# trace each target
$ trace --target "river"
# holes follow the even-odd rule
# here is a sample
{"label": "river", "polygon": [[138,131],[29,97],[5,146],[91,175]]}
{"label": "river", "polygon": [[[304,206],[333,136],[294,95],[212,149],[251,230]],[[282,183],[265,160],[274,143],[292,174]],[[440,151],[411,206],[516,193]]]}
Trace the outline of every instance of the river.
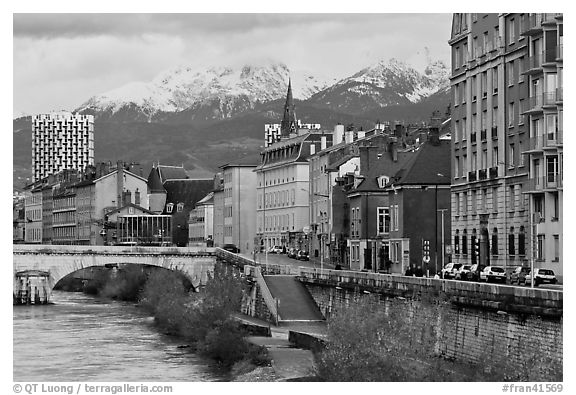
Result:
{"label": "river", "polygon": [[72,381],[100,382],[106,381],[143,382],[171,382],[228,381],[230,376],[210,360],[194,354],[181,340],[161,333],[154,325],[152,318],[132,303],[113,301],[79,293],[53,291],[52,304],[39,306],[13,306],[13,373],[15,382]]}

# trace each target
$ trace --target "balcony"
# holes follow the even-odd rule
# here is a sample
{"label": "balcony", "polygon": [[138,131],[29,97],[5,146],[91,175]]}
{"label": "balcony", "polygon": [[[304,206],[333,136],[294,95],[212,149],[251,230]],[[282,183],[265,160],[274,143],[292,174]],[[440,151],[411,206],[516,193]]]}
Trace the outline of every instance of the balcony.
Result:
{"label": "balcony", "polygon": [[538,151],[548,149],[553,149],[557,147],[562,144],[562,134],[559,130],[555,133],[551,133],[540,136],[530,138],[529,149],[531,151]]}
{"label": "balcony", "polygon": [[468,172],[468,182],[473,182],[477,180],[476,171],[472,171]]}
{"label": "balcony", "polygon": [[490,168],[489,169],[489,178],[492,179],[497,178],[498,176],[498,167],[492,167]]}
{"label": "balcony", "polygon": [[492,126],[491,131],[491,136],[493,140],[496,140],[498,137],[498,130],[497,126]]}
{"label": "balcony", "polygon": [[562,103],[563,101],[563,88],[556,88],[556,103]]}
{"label": "balcony", "polygon": [[486,169],[482,169],[478,171],[478,179],[481,180],[486,180],[487,178],[487,171]]}
{"label": "balcony", "polygon": [[527,62],[525,66],[525,70],[522,74],[530,74],[528,75],[536,74],[542,71],[542,69],[543,53],[539,53],[534,55],[527,58]]}
{"label": "balcony", "polygon": [[543,95],[543,101],[542,106],[547,107],[551,106],[555,107],[557,102],[556,97],[556,91],[551,91],[553,92],[544,92]]}
{"label": "balcony", "polygon": [[542,14],[536,13],[534,14],[530,14],[525,20],[524,24],[520,28],[520,34],[527,36],[532,35],[538,33],[542,31]]}
{"label": "balcony", "polygon": [[563,187],[563,183],[562,178],[560,174],[549,174],[548,176],[531,178],[528,183],[527,188],[527,192],[538,192],[550,190],[556,190]]}
{"label": "balcony", "polygon": [[540,95],[532,96],[529,99],[529,104],[528,108],[526,112],[529,113],[542,112],[543,96],[542,94],[538,94]]}

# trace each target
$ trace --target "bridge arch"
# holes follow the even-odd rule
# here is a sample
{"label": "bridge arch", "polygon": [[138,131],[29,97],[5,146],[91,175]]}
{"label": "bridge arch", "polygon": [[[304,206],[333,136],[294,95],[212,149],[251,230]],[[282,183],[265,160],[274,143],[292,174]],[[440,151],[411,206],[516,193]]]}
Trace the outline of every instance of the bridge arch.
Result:
{"label": "bridge arch", "polygon": [[14,246],[13,253],[14,295],[21,291],[21,287],[27,285],[21,280],[25,277],[29,283],[35,277],[28,277],[29,273],[47,273],[44,280],[38,279],[38,283],[45,287],[48,297],[55,285],[65,276],[81,269],[92,267],[102,267],[121,264],[130,264],[154,266],[180,271],[187,276],[195,288],[207,282],[208,273],[213,271],[216,259],[213,249],[170,247],[132,247],[110,246],[57,246],[35,245]]}

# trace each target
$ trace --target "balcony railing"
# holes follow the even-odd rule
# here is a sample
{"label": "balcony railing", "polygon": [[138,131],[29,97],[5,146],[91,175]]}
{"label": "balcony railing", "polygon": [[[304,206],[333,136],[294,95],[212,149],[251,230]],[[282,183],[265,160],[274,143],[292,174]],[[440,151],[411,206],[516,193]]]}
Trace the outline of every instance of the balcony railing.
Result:
{"label": "balcony railing", "polygon": [[527,35],[535,33],[542,30],[542,14],[535,13],[530,15],[526,18],[524,23],[520,30],[520,34]]}
{"label": "balcony railing", "polygon": [[562,139],[562,134],[559,130],[555,133],[551,133],[540,136],[530,138],[530,145],[529,143],[530,150],[539,150],[547,148],[554,148],[563,143]]}
{"label": "balcony railing", "polygon": [[480,169],[478,172],[478,179],[481,180],[486,180],[487,178],[487,170],[485,169]]}
{"label": "balcony railing", "polygon": [[468,182],[472,182],[477,180],[477,178],[476,171],[471,171],[469,172],[468,173]]}
{"label": "balcony railing", "polygon": [[541,191],[549,189],[553,189],[562,188],[563,184],[562,177],[560,174],[549,174],[548,176],[531,178],[528,184],[528,191]]}
{"label": "balcony railing", "polygon": [[539,111],[542,109],[543,99],[543,95],[537,95],[535,96],[531,96],[529,99],[529,104],[528,111]]}
{"label": "balcony railing", "polygon": [[490,168],[489,169],[489,178],[492,179],[497,178],[498,176],[498,167],[492,167]]}
{"label": "balcony railing", "polygon": [[555,106],[556,104],[556,91],[551,91],[553,92],[544,92],[543,95],[543,105],[546,106]]}
{"label": "balcony railing", "polygon": [[563,88],[556,88],[556,102],[563,102]]}
{"label": "balcony railing", "polygon": [[543,54],[541,53],[537,53],[539,54],[535,54],[532,56],[528,57],[526,66],[527,66],[525,69],[525,73],[533,73],[539,71],[542,67]]}

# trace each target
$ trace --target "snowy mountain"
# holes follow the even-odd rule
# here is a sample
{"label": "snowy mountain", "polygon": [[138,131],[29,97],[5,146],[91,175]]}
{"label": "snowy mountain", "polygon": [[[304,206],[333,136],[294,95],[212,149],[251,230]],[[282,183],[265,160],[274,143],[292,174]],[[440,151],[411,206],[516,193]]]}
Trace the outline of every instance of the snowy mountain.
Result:
{"label": "snowy mountain", "polygon": [[292,78],[293,94],[295,98],[303,100],[330,85],[333,81],[304,72],[290,71],[287,66],[281,63],[269,62],[263,65],[245,65],[239,68],[225,67],[212,67],[205,70],[195,70],[189,67],[178,67],[162,72],[151,82],[135,82],[93,97],[79,107],[77,111],[91,110],[97,113],[105,113],[110,117],[119,112],[124,114],[128,112],[135,116],[139,115],[149,119],[160,116],[164,113],[172,113],[190,110],[200,113],[204,120],[228,118],[240,112],[253,108],[255,104],[267,102],[285,97],[289,77]]}
{"label": "snowy mountain", "polygon": [[438,91],[446,89],[449,85],[448,76],[449,72],[446,66],[441,62],[430,62],[422,74],[405,63],[392,59],[387,62],[381,61],[360,71],[311,97],[308,101],[317,106],[351,114],[358,114],[368,111],[389,106],[416,103]]}

